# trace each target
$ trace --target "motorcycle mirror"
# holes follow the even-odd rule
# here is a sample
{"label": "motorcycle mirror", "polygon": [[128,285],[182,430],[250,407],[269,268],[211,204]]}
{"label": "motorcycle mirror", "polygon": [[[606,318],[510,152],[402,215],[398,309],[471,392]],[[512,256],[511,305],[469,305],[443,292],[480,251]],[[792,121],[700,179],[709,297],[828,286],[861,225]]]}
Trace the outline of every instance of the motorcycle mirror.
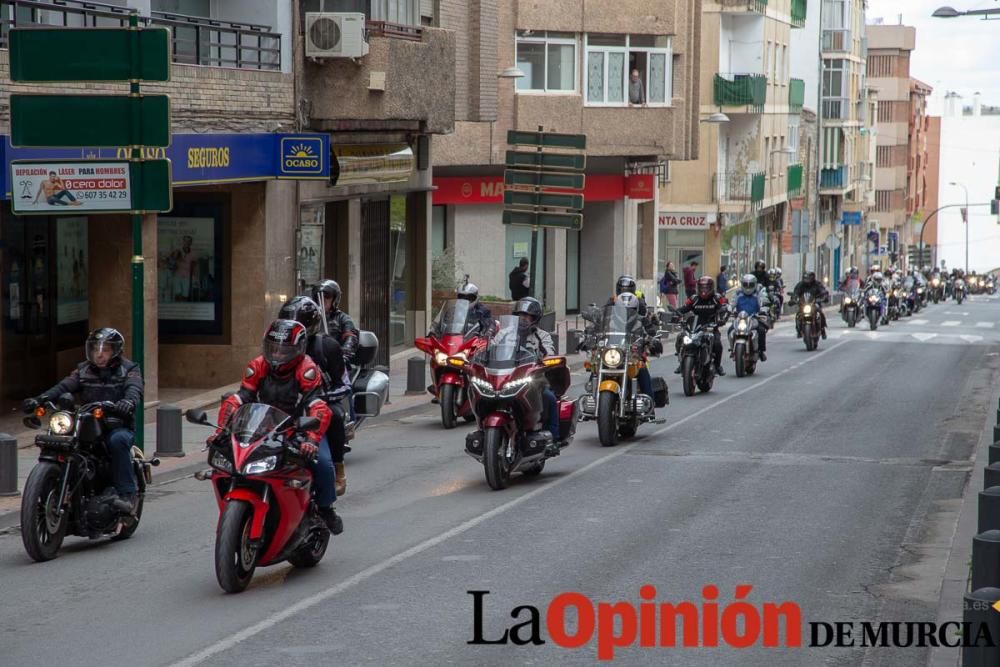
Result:
{"label": "motorcycle mirror", "polygon": [[186,420],[190,423],[209,426],[211,425],[204,410],[195,410],[189,410],[186,414]]}
{"label": "motorcycle mirror", "polygon": [[67,392],[60,395],[57,399],[57,403],[60,408],[64,410],[72,410],[75,404],[74,397],[72,394]]}
{"label": "motorcycle mirror", "polygon": [[303,416],[298,419],[296,423],[298,430],[305,431],[316,430],[320,425],[320,421],[318,418],[310,416]]}
{"label": "motorcycle mirror", "polygon": [[33,416],[23,417],[23,424],[27,427],[33,429],[37,429],[41,427],[41,421],[37,417]]}

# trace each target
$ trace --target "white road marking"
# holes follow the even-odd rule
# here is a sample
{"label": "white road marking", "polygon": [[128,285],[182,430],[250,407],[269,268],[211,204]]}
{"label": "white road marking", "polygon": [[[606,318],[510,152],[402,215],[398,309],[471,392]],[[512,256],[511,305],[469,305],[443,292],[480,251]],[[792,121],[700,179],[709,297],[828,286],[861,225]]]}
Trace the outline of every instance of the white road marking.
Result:
{"label": "white road marking", "polygon": [[996,325],[995,324],[994,322],[983,321],[985,322],[977,322],[976,325],[977,328],[992,328]]}
{"label": "white road marking", "polygon": [[[584,474],[627,453],[637,446],[649,444],[648,438],[617,449],[607,455],[495,508],[365,569],[348,578],[336,585],[304,598],[248,627],[214,643],[180,661],[174,663],[173,667],[191,667],[246,640],[359,584],[406,560],[470,530],[509,510],[525,503],[544,493]],[[817,360],[847,343],[845,341],[834,345],[741,390],[722,398],[687,416],[652,433],[651,436],[658,436],[697,418],[721,405],[755,390],[759,387]]]}
{"label": "white road marking", "polygon": [[919,319],[907,319],[902,322],[907,323],[919,325],[924,325],[929,323],[929,320]]}
{"label": "white road marking", "polygon": [[945,321],[941,323],[942,328],[943,327],[956,327],[960,325],[962,323],[959,321]]}
{"label": "white road marking", "polygon": [[975,343],[983,340],[983,336],[971,335],[960,335],[959,337],[969,343]]}
{"label": "white road marking", "polygon": [[929,333],[915,333],[910,335],[921,342],[925,342],[937,337],[937,334]]}

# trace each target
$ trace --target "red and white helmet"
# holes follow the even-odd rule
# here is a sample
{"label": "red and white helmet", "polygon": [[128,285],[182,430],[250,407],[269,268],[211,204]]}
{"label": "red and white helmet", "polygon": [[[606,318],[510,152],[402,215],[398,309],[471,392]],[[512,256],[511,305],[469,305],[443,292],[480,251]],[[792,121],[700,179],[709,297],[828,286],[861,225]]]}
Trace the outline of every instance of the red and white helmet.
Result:
{"label": "red and white helmet", "polygon": [[279,319],[272,322],[263,338],[263,355],[273,372],[280,375],[285,375],[298,365],[305,354],[307,345],[308,335],[307,329],[302,323],[292,320]]}

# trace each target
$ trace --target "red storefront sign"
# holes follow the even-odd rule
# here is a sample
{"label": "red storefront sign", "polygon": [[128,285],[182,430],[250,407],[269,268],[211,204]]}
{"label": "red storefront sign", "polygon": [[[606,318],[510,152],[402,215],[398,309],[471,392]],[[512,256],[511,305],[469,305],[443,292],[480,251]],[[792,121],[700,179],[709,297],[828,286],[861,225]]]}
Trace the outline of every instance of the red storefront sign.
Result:
{"label": "red storefront sign", "polygon": [[654,199],[655,195],[654,186],[654,176],[651,174],[635,174],[630,176],[626,180],[626,193],[628,197],[632,199],[649,200]]}
{"label": "red storefront sign", "polygon": [[[461,205],[503,203],[503,176],[433,177],[433,185],[437,188],[433,193],[433,205]],[[626,180],[622,175],[586,175],[584,194],[586,202],[619,201],[626,197]],[[637,175],[648,176],[652,181],[652,175]]]}

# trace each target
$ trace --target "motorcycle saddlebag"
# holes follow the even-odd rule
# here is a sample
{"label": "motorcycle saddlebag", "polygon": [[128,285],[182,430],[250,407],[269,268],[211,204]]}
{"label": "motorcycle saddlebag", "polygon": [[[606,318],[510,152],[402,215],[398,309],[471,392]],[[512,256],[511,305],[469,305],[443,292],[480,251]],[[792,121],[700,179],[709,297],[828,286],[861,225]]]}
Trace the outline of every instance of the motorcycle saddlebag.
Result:
{"label": "motorcycle saddlebag", "polygon": [[389,378],[384,372],[367,368],[359,374],[352,387],[355,413],[360,416],[373,417],[378,415],[388,396]]}
{"label": "motorcycle saddlebag", "polygon": [[560,427],[559,440],[564,441],[574,436],[576,429],[576,425],[579,420],[580,407],[577,401],[560,400],[558,404],[560,416]]}
{"label": "motorcycle saddlebag", "polygon": [[669,404],[669,396],[667,383],[663,377],[652,377],[653,397],[654,403],[657,408],[662,408]]}

